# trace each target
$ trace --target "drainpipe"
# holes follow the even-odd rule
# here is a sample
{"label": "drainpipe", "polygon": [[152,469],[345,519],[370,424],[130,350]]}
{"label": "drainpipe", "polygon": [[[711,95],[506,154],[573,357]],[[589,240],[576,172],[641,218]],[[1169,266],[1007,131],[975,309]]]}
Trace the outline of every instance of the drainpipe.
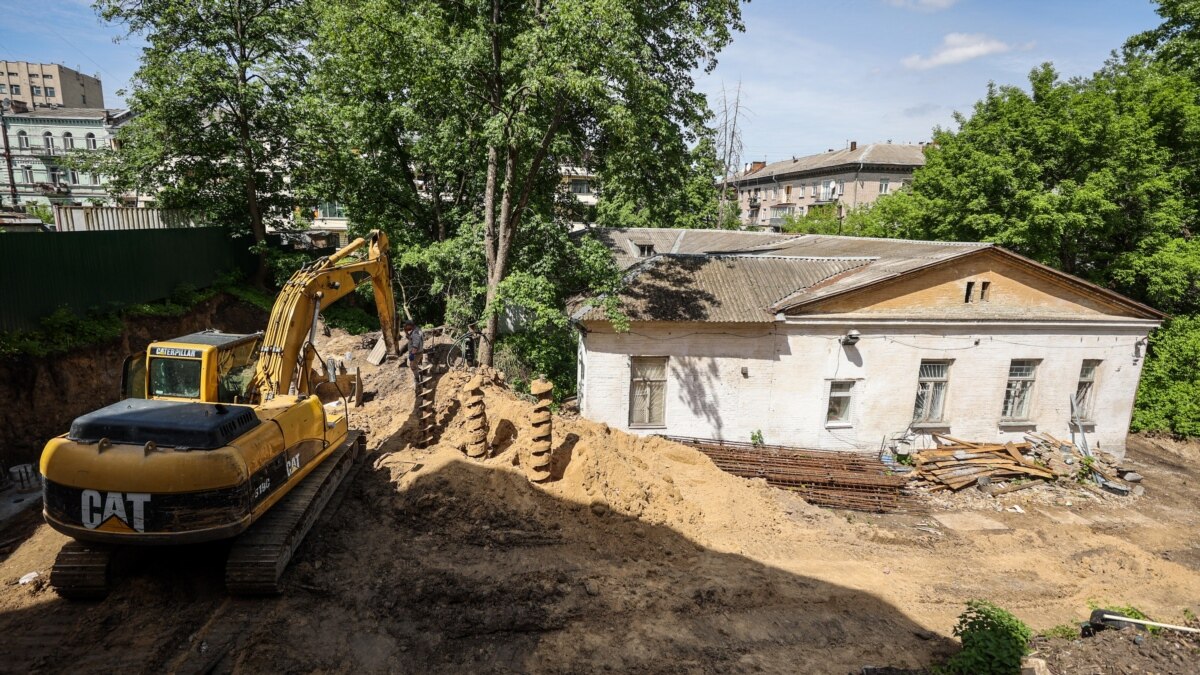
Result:
{"label": "drainpipe", "polygon": [[3,139],[3,149],[8,181],[12,203],[15,208],[18,204],[18,197],[13,170],[12,157],[9,144],[7,122],[5,117],[3,108],[0,108],[0,135]]}

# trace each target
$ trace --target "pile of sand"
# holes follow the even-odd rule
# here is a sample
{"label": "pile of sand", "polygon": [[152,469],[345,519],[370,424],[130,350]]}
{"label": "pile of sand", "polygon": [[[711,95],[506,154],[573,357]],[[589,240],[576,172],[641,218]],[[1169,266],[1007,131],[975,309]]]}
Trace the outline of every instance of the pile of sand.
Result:
{"label": "pile of sand", "polygon": [[[699,451],[661,438],[635,436],[581,418],[565,419],[556,415],[553,419],[551,479],[535,487],[562,502],[588,508],[597,516],[610,512],[673,529],[702,545],[723,550],[738,550],[738,541],[778,535],[798,509],[813,518],[822,513],[798,499],[789,501],[786,513],[775,491],[762,480],[747,480],[724,473]],[[489,454],[481,460],[468,459],[465,452],[469,434],[463,408],[467,383],[475,373],[451,370],[436,381],[435,406],[437,426],[434,445],[422,452],[411,449],[417,435],[411,377],[386,363],[368,379],[367,388],[375,394],[354,423],[371,431],[380,453],[375,468],[390,468],[398,492],[407,492],[412,483],[455,462],[472,462],[493,471],[523,475],[533,435],[531,419],[534,404],[511,390],[497,371],[480,369],[487,421]],[[511,480],[489,479],[487,473],[473,472],[465,475],[479,484],[455,487],[457,492],[477,495],[480,504],[521,503],[524,487],[515,495]]]}

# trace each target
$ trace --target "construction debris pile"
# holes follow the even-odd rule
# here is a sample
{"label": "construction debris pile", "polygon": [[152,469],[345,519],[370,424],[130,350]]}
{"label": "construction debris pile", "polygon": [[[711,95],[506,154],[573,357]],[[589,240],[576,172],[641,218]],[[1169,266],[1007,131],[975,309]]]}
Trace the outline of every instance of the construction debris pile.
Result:
{"label": "construction debris pile", "polygon": [[[1063,441],[1047,433],[1030,433],[1025,436],[1025,442],[1000,444],[968,441],[936,433],[932,437],[939,443],[937,447],[921,450],[911,454],[915,465],[913,487],[923,488],[930,492],[961,489],[975,485],[994,496],[1040,484],[1044,481],[1090,483],[1116,494],[1129,494],[1132,490],[1130,483],[1140,482],[1141,477],[1135,473],[1123,471],[1105,456],[1090,454],[1069,441]],[[1000,481],[1008,481],[1009,485],[999,486]]]}
{"label": "construction debris pile", "polygon": [[886,465],[873,456],[858,453],[803,450],[792,448],[680,437],[667,437],[673,441],[685,444],[704,452],[721,470],[745,478],[764,478],[769,485],[798,492],[809,503],[832,507],[875,512],[895,511],[901,509],[901,491],[908,480],[903,476],[891,475]]}

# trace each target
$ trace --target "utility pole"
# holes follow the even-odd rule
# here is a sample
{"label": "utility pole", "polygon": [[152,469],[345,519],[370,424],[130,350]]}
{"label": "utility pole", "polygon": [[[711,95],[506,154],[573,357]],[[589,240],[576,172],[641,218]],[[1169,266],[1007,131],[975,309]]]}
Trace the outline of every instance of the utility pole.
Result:
{"label": "utility pole", "polygon": [[3,139],[3,150],[8,182],[13,207],[18,206],[18,197],[15,183],[12,160],[12,156],[9,145],[7,121],[4,113],[6,112],[10,105],[10,101],[6,97],[0,106],[0,135]]}

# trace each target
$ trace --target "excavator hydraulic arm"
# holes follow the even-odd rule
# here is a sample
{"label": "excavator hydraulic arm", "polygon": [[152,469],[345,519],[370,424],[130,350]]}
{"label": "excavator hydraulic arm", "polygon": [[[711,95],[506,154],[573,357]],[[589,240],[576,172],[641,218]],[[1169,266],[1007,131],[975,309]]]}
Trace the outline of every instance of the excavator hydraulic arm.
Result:
{"label": "excavator hydraulic arm", "polygon": [[[330,256],[321,258],[297,271],[282,288],[273,307],[257,361],[254,384],[262,402],[283,394],[306,393],[307,374],[312,355],[312,346],[319,312],[343,297],[353,292],[358,284],[369,278],[372,284],[384,342],[389,354],[397,355],[396,316],[387,236],[376,229],[366,238],[359,238]],[[347,256],[365,246],[367,250],[365,258],[346,262]]]}

